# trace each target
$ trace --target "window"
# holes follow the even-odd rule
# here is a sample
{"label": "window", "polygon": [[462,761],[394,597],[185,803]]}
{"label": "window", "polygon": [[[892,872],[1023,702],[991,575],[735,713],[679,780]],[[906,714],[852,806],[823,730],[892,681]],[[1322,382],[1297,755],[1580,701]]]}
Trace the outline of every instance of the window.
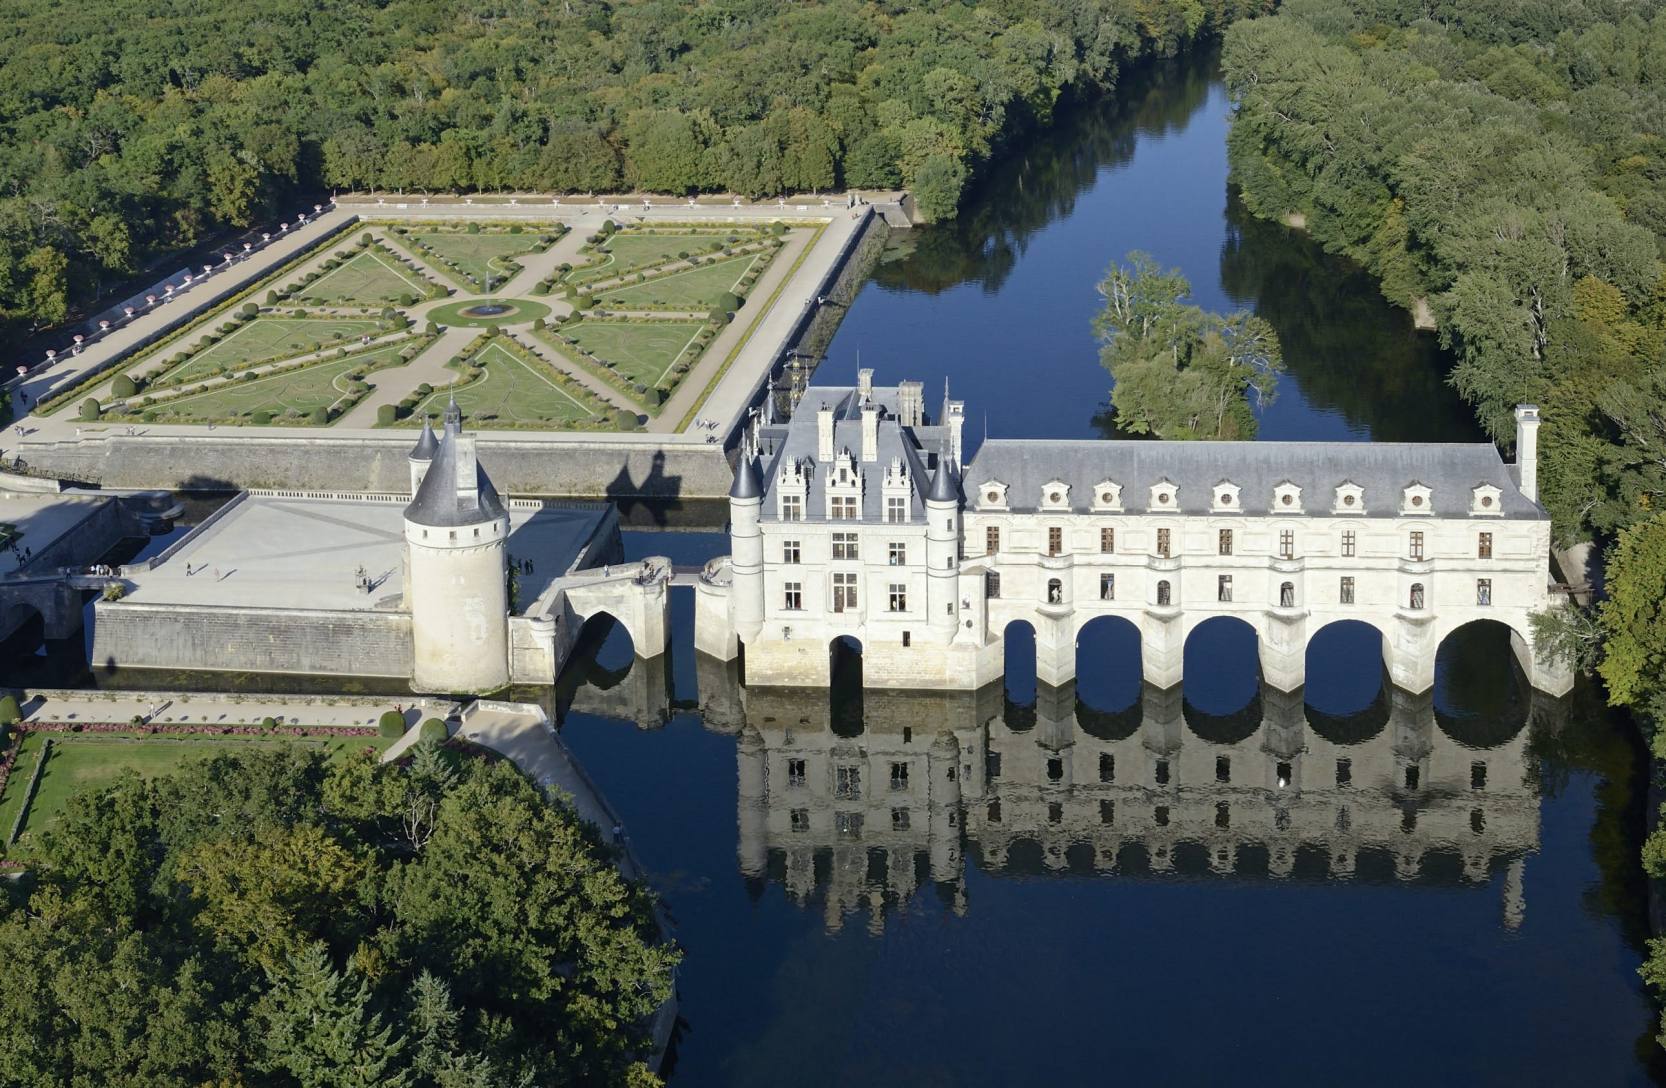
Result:
{"label": "window", "polygon": [[991,525],[986,527],[986,555],[995,555],[1000,549],[1000,530],[998,526]]}
{"label": "window", "polygon": [[891,762],[890,767],[890,789],[895,790],[904,790],[908,788],[909,776],[909,764],[905,762]]}
{"label": "window", "polygon": [[886,497],[886,521],[892,523],[900,523],[907,521],[907,498],[900,496]]}
{"label": "window", "polygon": [[834,532],[832,536],[832,558],[836,560],[855,560],[859,558],[858,534],[851,532]]}
{"label": "window", "polygon": [[907,611],[906,584],[891,583],[888,589],[888,611],[898,613]]}
{"label": "window", "polygon": [[1158,606],[1169,606],[1171,601],[1171,587],[1168,581],[1164,580],[1158,582],[1156,590],[1156,602]]}
{"label": "window", "polygon": [[1055,556],[1060,555],[1063,549],[1062,538],[1062,528],[1057,526],[1048,527],[1048,555]]}
{"label": "window", "polygon": [[787,761],[788,787],[804,787],[806,777],[806,761],[801,758],[794,758]]}
{"label": "window", "polygon": [[1115,575],[1111,573],[1106,573],[1100,575],[1100,599],[1108,601],[1115,599]]}
{"label": "window", "polygon": [[1165,786],[1169,784],[1170,780],[1170,762],[1166,759],[1159,759],[1155,762],[1154,771],[1154,780],[1156,784]]}
{"label": "window", "polygon": [[1049,803],[1048,808],[1048,823],[1056,825],[1062,823],[1063,817],[1063,803],[1054,801]]}
{"label": "window", "polygon": [[841,766],[836,768],[835,783],[835,796],[841,798],[859,798],[861,794],[861,781],[860,766]]}
{"label": "window", "polygon": [[1280,559],[1289,560],[1295,557],[1294,529],[1285,529],[1280,531],[1279,540],[1279,549],[1278,554]]}
{"label": "window", "polygon": [[1355,604],[1355,579],[1350,576],[1342,576],[1340,582],[1339,604],[1350,605]]}
{"label": "window", "polygon": [[835,496],[830,499],[831,504],[830,517],[834,520],[855,520],[857,516],[857,498],[853,496]]}
{"label": "window", "polygon": [[1279,598],[1279,606],[1283,608],[1291,608],[1295,607],[1295,588],[1292,582],[1283,582],[1280,587]]}
{"label": "window", "polygon": [[1483,761],[1475,761],[1471,763],[1470,773],[1471,790],[1485,790],[1487,780],[1487,764]]}
{"label": "window", "polygon": [[1218,580],[1218,602],[1230,603],[1233,598],[1232,575],[1219,575]]}
{"label": "window", "polygon": [[985,579],[986,598],[991,599],[999,599],[1001,595],[1001,582],[999,572],[987,572]]}
{"label": "window", "polygon": [[1489,532],[1480,532],[1478,536],[1477,557],[1481,559],[1491,559],[1493,555],[1493,534]]}
{"label": "window", "polygon": [[1170,820],[1170,811],[1169,806],[1165,805],[1154,806],[1153,816],[1155,825],[1159,827],[1168,827]]}
{"label": "window", "polygon": [[1408,607],[1412,610],[1422,610],[1425,606],[1425,592],[1423,583],[1413,583],[1410,588]]}
{"label": "window", "polygon": [[911,646],[911,632],[906,630],[902,632],[902,639],[901,637],[902,646],[906,648]]}
{"label": "window", "polygon": [[835,834],[841,838],[860,838],[864,822],[862,813],[840,812],[835,812]]}
{"label": "window", "polygon": [[1052,757],[1047,760],[1046,769],[1048,780],[1052,782],[1058,782],[1063,779],[1064,767],[1062,759],[1058,757]]}
{"label": "window", "polygon": [[1110,753],[1101,753],[1099,757],[1099,782],[1104,783],[1110,783],[1115,781],[1115,755]]}
{"label": "window", "polygon": [[791,831],[797,833],[808,832],[810,825],[808,810],[803,808],[791,810],[790,819]]}
{"label": "window", "polygon": [[1490,578],[1477,579],[1476,588],[1476,605],[1481,606],[1490,606],[1492,602],[1492,583]]}
{"label": "window", "polygon": [[1335,771],[1335,779],[1337,787],[1347,787],[1351,785],[1351,760],[1346,758],[1336,760]]}
{"label": "window", "polygon": [[803,507],[802,497],[798,495],[782,495],[781,500],[781,517],[783,521],[802,521]]}
{"label": "window", "polygon": [[1099,813],[1101,825],[1114,825],[1115,813],[1115,805],[1113,800],[1101,800],[1099,803]]}
{"label": "window", "polygon": [[986,756],[986,766],[985,773],[987,779],[998,779],[1001,775],[1002,761],[1000,752],[988,752]]}
{"label": "window", "polygon": [[1424,560],[1424,531],[1414,531],[1409,532],[1409,555],[1412,560]]}
{"label": "window", "polygon": [[989,801],[986,811],[986,818],[989,823],[994,824],[999,824],[1002,819],[1001,802],[997,799]]}
{"label": "window", "polygon": [[1472,833],[1477,834],[1483,833],[1485,829],[1485,816],[1483,810],[1478,808],[1471,811],[1470,822]]}
{"label": "window", "polygon": [[1058,579],[1050,579],[1047,584],[1047,602],[1050,604],[1063,604],[1062,582]]}
{"label": "window", "polygon": [[1157,532],[1156,552],[1159,557],[1166,558],[1171,557],[1171,531],[1166,528],[1159,528]]}
{"label": "window", "polygon": [[891,542],[888,546],[888,564],[892,566],[902,566],[907,564],[906,551],[906,544],[902,542]]}
{"label": "window", "polygon": [[1229,556],[1233,554],[1233,531],[1230,529],[1221,529],[1218,534],[1218,554],[1225,556]]}
{"label": "window", "polygon": [[1341,540],[1341,556],[1350,558],[1356,556],[1357,539],[1356,530],[1343,530]]}
{"label": "window", "polygon": [[905,831],[910,829],[910,810],[906,808],[893,808],[891,812],[892,822],[892,830],[897,831]]}
{"label": "window", "polygon": [[1100,530],[1100,547],[1102,553],[1113,553],[1115,550],[1115,532],[1114,528],[1107,527]]}
{"label": "window", "polygon": [[799,564],[801,560],[800,542],[796,540],[787,540],[782,543],[783,555],[782,560],[784,564]]}
{"label": "window", "polygon": [[1218,783],[1231,783],[1231,761],[1229,756],[1221,755],[1216,758],[1215,776]]}
{"label": "window", "polygon": [[1215,827],[1222,829],[1226,829],[1230,827],[1230,807],[1228,802],[1216,802],[1215,811]]}
{"label": "window", "polygon": [[1404,777],[1404,785],[1407,790],[1415,790],[1419,788],[1420,780],[1420,768],[1415,765],[1410,765],[1406,767]]}
{"label": "window", "polygon": [[858,604],[857,577],[855,573],[846,573],[842,572],[833,574],[834,612],[839,613],[857,610]]}
{"label": "window", "polygon": [[784,588],[783,609],[789,611],[803,610],[802,582],[786,582]]}

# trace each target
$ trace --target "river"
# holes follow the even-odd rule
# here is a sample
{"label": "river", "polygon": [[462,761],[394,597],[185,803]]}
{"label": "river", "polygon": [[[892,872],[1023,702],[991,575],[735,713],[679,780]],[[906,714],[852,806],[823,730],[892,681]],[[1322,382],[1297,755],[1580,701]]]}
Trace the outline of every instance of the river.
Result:
{"label": "river", "polygon": [[[622,633],[608,636],[563,722],[564,735],[617,809],[672,913],[686,955],[679,981],[683,1019],[669,1072],[673,1085],[1032,1084],[1053,1082],[1646,1083],[1660,1075],[1652,1010],[1636,973],[1645,928],[1637,856],[1642,780],[1637,747],[1586,685],[1558,705],[1523,687],[1501,632],[1468,629],[1443,647],[1434,694],[1420,701],[1387,690],[1372,634],[1329,628],[1313,647],[1304,705],[1258,689],[1253,642],[1230,627],[1201,629],[1188,648],[1183,696],[1142,690],[1130,647],[1086,637],[1077,689],[1042,692],[1023,680],[955,699],[746,692],[691,653],[692,601],[678,590],[668,672],[624,674],[632,653]],[[875,368],[881,385],[912,377],[967,401],[969,437],[1103,435],[1107,382],[1089,326],[1105,266],[1137,248],[1184,270],[1207,308],[1253,307],[1279,330],[1289,370],[1262,418],[1262,439],[1475,440],[1480,432],[1443,381],[1445,358],[1358,273],[1283,228],[1250,221],[1230,199],[1225,143],[1230,108],[1211,54],[1129,72],[1118,100],[1077,109],[994,172],[955,224],[899,235],[849,311],[817,380],[850,383],[858,366]],[[727,550],[716,533],[628,532],[627,550],[692,562]],[[670,719],[649,728],[584,710],[631,697],[672,696]],[[957,765],[958,799],[916,805],[921,775]]]}

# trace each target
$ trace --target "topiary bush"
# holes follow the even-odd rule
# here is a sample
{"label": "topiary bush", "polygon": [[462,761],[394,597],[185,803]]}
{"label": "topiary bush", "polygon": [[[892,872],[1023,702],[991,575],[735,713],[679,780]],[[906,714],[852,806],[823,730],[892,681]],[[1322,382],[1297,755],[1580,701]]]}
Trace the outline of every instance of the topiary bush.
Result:
{"label": "topiary bush", "polygon": [[420,743],[427,744],[443,744],[448,738],[448,731],[444,722],[437,718],[429,718],[421,723],[419,737]]}
{"label": "topiary bush", "polygon": [[80,419],[84,421],[95,421],[99,419],[102,413],[101,405],[96,398],[90,397],[82,402],[79,414]]}
{"label": "topiary bush", "polygon": [[262,717],[260,724],[262,728],[270,730],[276,728],[278,722],[271,716]]}
{"label": "topiary bush", "polygon": [[326,426],[329,422],[329,412],[327,407],[319,406],[312,410],[309,416],[309,420],[312,425],[319,426]]}
{"label": "topiary bush", "polygon": [[21,720],[22,716],[19,704],[15,696],[9,694],[0,698],[0,727],[11,727]]}
{"label": "topiary bush", "polygon": [[397,406],[390,404],[384,404],[377,407],[377,423],[380,425],[389,425],[397,421]]}
{"label": "topiary bush", "polygon": [[115,397],[125,400],[134,396],[138,393],[138,386],[135,380],[129,375],[124,373],[116,376],[112,384],[112,391]]}
{"label": "topiary bush", "polygon": [[403,735],[405,731],[405,718],[399,711],[389,709],[381,714],[377,724],[378,733],[382,738],[394,739]]}

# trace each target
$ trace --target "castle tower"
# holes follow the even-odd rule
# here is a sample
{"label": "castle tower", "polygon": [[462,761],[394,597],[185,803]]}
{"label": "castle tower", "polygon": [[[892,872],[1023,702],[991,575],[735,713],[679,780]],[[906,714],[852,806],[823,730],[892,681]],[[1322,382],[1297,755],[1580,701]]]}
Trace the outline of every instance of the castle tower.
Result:
{"label": "castle tower", "polygon": [[946,638],[952,638],[958,623],[957,594],[961,533],[959,480],[950,457],[941,455],[926,498],[928,583],[927,592],[930,623],[934,631]]}
{"label": "castle tower", "polygon": [[493,691],[508,684],[508,609],[506,549],[509,521],[503,502],[476,458],[475,437],[461,433],[461,417],[454,400],[445,413],[443,429],[414,498],[404,512],[413,651],[412,684],[420,691],[454,693]]}
{"label": "castle tower", "polygon": [[732,578],[731,596],[735,629],[743,644],[753,641],[762,629],[765,602],[763,540],[760,525],[763,497],[763,489],[755,458],[743,444],[730,493],[731,574]]}
{"label": "castle tower", "polygon": [[438,439],[425,417],[418,441],[408,456],[410,475],[410,494],[414,498],[438,448]]}

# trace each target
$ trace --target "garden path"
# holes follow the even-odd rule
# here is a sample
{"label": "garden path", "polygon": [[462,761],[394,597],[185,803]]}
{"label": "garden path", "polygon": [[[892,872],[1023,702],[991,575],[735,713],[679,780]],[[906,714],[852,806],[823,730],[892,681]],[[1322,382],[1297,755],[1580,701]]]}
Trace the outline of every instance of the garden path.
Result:
{"label": "garden path", "polygon": [[406,365],[377,372],[369,378],[377,387],[340,419],[339,424],[344,427],[372,428],[376,426],[378,408],[384,404],[397,404],[424,382],[436,387],[449,384],[457,378],[457,372],[447,368],[446,364],[463,353],[464,349],[482,334],[482,330],[462,327],[447,328],[428,348]]}

